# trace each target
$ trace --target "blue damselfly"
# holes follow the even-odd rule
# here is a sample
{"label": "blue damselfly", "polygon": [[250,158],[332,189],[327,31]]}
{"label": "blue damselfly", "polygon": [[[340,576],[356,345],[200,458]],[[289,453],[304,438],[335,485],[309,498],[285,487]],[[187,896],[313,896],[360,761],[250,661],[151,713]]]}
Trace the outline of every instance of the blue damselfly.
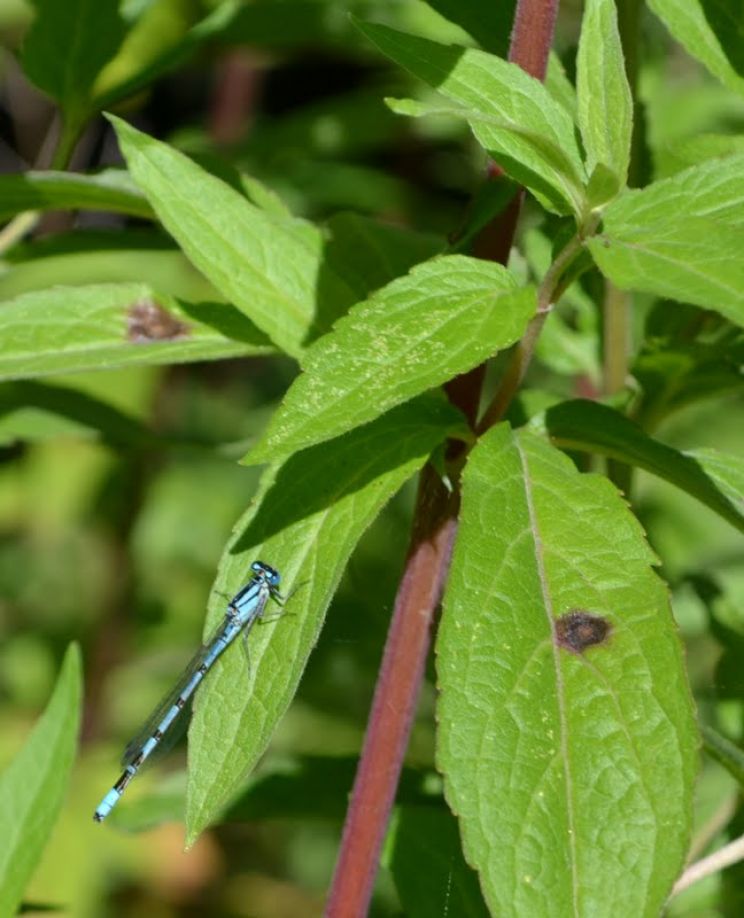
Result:
{"label": "blue damselfly", "polygon": [[193,658],[170,693],[156,709],[140,731],[126,747],[122,760],[124,771],[113,787],[105,796],[94,813],[94,820],[99,823],[107,817],[141,766],[158,746],[169,731],[204,678],[219,657],[241,632],[246,636],[255,622],[261,619],[270,598],[282,604],[283,598],[279,590],[280,574],[264,562],[256,561],[250,566],[253,574],[249,582],[228,602],[226,614],[220,625]]}

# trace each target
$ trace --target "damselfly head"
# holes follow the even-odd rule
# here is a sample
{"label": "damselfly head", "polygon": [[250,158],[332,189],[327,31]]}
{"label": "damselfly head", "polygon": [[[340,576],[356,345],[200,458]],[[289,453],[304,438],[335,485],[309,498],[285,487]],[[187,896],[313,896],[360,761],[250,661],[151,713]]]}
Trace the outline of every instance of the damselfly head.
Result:
{"label": "damselfly head", "polygon": [[270,587],[274,589],[279,587],[281,578],[279,572],[264,562],[256,560],[251,565],[251,569],[258,578],[266,582]]}

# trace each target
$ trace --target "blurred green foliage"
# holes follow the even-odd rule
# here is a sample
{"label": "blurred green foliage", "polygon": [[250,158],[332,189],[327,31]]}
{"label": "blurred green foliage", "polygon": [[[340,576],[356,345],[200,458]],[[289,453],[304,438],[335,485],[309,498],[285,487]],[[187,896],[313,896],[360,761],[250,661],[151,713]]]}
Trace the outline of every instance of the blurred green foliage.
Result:
{"label": "blurred green foliage", "polygon": [[[340,828],[408,537],[413,488],[408,486],[382,513],[355,551],[295,700],[261,764],[220,825],[183,852],[184,749],[140,778],[106,828],[93,825],[91,810],[116,774],[115,762],[124,744],[197,646],[218,560],[235,522],[256,492],[257,471],[236,463],[265,427],[297,369],[286,357],[268,355],[174,366],[140,366],[50,379],[54,386],[92,399],[152,433],[151,441],[121,447],[107,422],[86,425],[49,408],[49,398],[0,401],[0,767],[17,755],[53,690],[68,644],[82,645],[85,674],[82,744],[64,809],[25,895],[26,902],[54,906],[75,917],[208,915],[277,918],[320,915],[338,846]],[[390,0],[264,0],[231,9],[231,4],[134,0],[120,4],[124,24],[134,30],[122,41],[116,8],[103,72],[92,66],[58,99],[75,125],[102,103],[121,104],[149,130],[233,181],[245,172],[262,183],[254,193],[279,196],[272,206],[320,221],[347,209],[441,238],[461,228],[468,198],[477,188],[486,157],[459,121],[402,120],[381,103],[382,96],[426,96],[414,80],[383,59],[348,22],[348,11],[438,40],[472,42],[460,27],[443,19],[452,4],[395,3]],[[641,471],[631,498],[669,582],[699,710],[739,743],[744,742],[744,681],[741,676],[744,624],[744,560],[739,533],[680,491]],[[56,285],[138,281],[185,300],[210,300],[215,291],[162,232],[149,224],[128,229],[85,213],[63,233],[37,237],[2,254],[0,299]],[[744,125],[741,99],[719,84],[651,19],[644,19],[640,91],[647,127],[644,165],[650,178],[664,178],[707,155]],[[450,845],[454,831],[433,766],[432,673],[424,692],[372,915],[386,918],[442,906],[441,889],[422,901],[411,877],[435,863],[453,871],[458,902],[469,902],[474,882],[460,855],[426,849],[433,832]],[[688,323],[675,342],[681,354],[698,347],[718,374],[690,375],[692,396],[708,385],[715,402],[681,398],[667,410],[647,409],[659,438],[680,449],[710,446],[744,454],[744,400],[735,372],[721,375],[714,333],[690,336]],[[576,393],[576,376],[595,386],[601,361],[595,276],[568,290],[547,332],[558,344],[538,355],[520,406]],[[45,105],[22,79],[17,56],[37,4],[0,0],[1,78],[23,101],[4,105],[3,122],[17,132],[16,160],[2,150],[4,172],[31,158],[41,144],[40,128],[19,123],[23,105]],[[696,836],[702,852],[730,835],[738,785],[718,763],[705,759],[696,802]],[[744,874],[738,868],[692,888],[669,905],[672,916],[737,914],[744,897]],[[546,244],[559,233],[559,222],[528,201],[513,266],[527,275],[547,261]],[[650,297],[639,297],[634,340],[638,380],[664,378],[652,351],[659,332]],[[579,3],[563,6],[556,48],[571,75],[576,51]],[[234,124],[220,127],[219,111],[236,71],[250,98]],[[98,123],[83,138],[89,160],[108,166],[113,155],[110,137]],[[61,77],[32,68],[26,72],[44,90]],[[270,627],[293,628],[291,615]],[[250,869],[235,850],[252,852]],[[503,50],[503,34],[491,46]]]}

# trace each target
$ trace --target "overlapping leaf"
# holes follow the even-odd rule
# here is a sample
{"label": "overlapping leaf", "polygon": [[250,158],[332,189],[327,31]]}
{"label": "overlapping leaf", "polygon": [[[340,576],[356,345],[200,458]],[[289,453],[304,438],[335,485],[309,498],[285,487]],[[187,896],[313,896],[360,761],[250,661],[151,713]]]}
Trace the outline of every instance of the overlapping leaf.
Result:
{"label": "overlapping leaf", "polygon": [[182,362],[270,352],[272,348],[266,339],[242,314],[227,304],[186,304],[157,294],[145,284],[111,284],[80,287],[61,287],[25,294],[2,304],[4,333],[0,342],[0,379],[25,379],[63,372],[77,372],[125,365]]}
{"label": "overlapping leaf", "polygon": [[706,449],[689,450],[685,455],[701,465],[707,475],[715,481],[721,491],[738,510],[740,517],[744,516],[744,461],[741,457],[710,448]]}
{"label": "overlapping leaf", "polygon": [[[0,274],[0,301],[13,300],[27,293],[47,291],[58,286],[77,288],[94,285],[125,284],[143,284],[160,293],[195,303],[220,301],[222,297],[177,248],[152,231],[124,231],[114,234],[78,230],[15,246],[7,259],[6,270]],[[250,321],[242,316],[245,326]]]}
{"label": "overlapping leaf", "polygon": [[[632,367],[633,376],[640,382],[644,395],[638,416],[644,428],[652,429],[664,418],[689,404],[740,390],[742,385],[741,367],[744,363],[744,334],[740,340],[714,343],[701,342],[675,347],[653,345],[643,350],[637,357]],[[659,309],[668,314],[672,310],[679,312],[679,305],[661,301]]]}
{"label": "overlapping leaf", "polygon": [[736,155],[691,168],[639,191],[630,192],[610,204],[605,210],[602,233],[589,241],[590,250],[600,268],[618,287],[643,291],[716,310],[734,322],[744,325],[744,262],[738,255],[744,248],[744,155]]}
{"label": "overlapping leaf", "polygon": [[506,58],[508,53],[509,39],[513,25],[516,0],[502,0],[494,4],[484,4],[478,0],[430,0],[429,5],[449,20],[458,24],[476,40],[484,50]]}
{"label": "overlapping leaf", "polygon": [[681,452],[649,436],[628,418],[608,406],[588,400],[575,400],[552,407],[545,414],[545,426],[551,438],[565,448],[595,452],[643,469],[677,486],[703,503],[744,533],[744,462],[715,451]]}
{"label": "overlapping leaf", "polygon": [[[250,637],[250,668],[239,648],[227,653],[198,696],[190,735],[187,816],[189,838],[193,840],[238,791],[265,748],[278,721],[290,703],[350,553],[366,528],[389,498],[423,465],[429,454],[462,420],[444,398],[427,395],[392,411],[375,421],[342,437],[308,450],[267,471],[258,498],[237,525],[220,565],[216,588],[233,594],[247,578],[250,563],[258,557],[282,571],[284,590],[294,594],[279,622],[254,629]],[[217,599],[210,609],[210,627],[224,612],[224,600]]]}
{"label": "overlapping leaf", "polygon": [[32,0],[37,15],[24,43],[22,59],[24,69],[30,80],[59,103],[67,121],[79,126],[90,112],[92,87],[95,77],[116,52],[125,34],[125,24],[119,12],[119,0],[67,0],[63,3],[53,0]]}
{"label": "overlapping leaf", "polygon": [[51,171],[26,173],[0,176],[0,219],[4,219],[26,210],[71,209],[104,210],[145,218],[152,217],[152,209],[124,170],[110,169],[93,175]]}
{"label": "overlapping leaf", "polygon": [[418,806],[404,805],[396,808],[391,832],[392,842],[388,844],[387,865],[393,876],[405,914],[411,918],[431,918],[436,915],[455,915],[459,918],[488,918],[489,914],[479,887],[477,875],[467,864],[463,857],[457,823],[445,806]]}
{"label": "overlapping leaf", "polygon": [[744,152],[744,136],[732,134],[716,133],[699,133],[676,142],[665,149],[665,167],[670,174],[710,160],[720,159]]}
{"label": "overlapping leaf", "polygon": [[[744,79],[742,75],[742,64],[744,53],[744,41],[739,19],[738,28],[736,17],[742,13],[734,4],[714,2],[707,3],[703,0],[648,0],[649,7],[664,23],[676,40],[680,42],[691,55],[699,60],[724,84],[739,94],[744,94]],[[714,13],[712,22],[710,12]]]}
{"label": "overlapping leaf", "polygon": [[640,190],[630,190],[610,205],[604,213],[604,228],[611,235],[626,228],[662,224],[691,217],[701,218],[727,227],[744,228],[744,153],[735,153],[728,156],[715,158],[677,173],[673,176],[653,183]]}
{"label": "overlapping leaf", "polygon": [[744,326],[744,261],[739,257],[744,248],[744,230],[721,225],[710,220],[678,214],[674,222],[611,229],[589,241],[590,250],[601,271],[617,286],[623,289],[631,289],[679,300],[717,311],[733,322]]}
{"label": "overlapping leaf", "polygon": [[575,87],[568,77],[560,58],[555,51],[551,51],[548,62],[545,80],[545,86],[554,98],[567,112],[573,122],[578,122],[578,105]]}
{"label": "overlapping leaf", "polygon": [[444,45],[375,24],[359,23],[360,29],[388,56],[458,105],[447,110],[467,120],[480,143],[510,176],[536,194],[544,205],[559,213],[582,214],[586,176],[574,134],[573,122],[567,111],[540,82],[527,74],[518,66],[481,51]]}
{"label": "overlapping leaf", "polygon": [[415,232],[388,224],[383,224],[362,215],[351,213],[339,213],[327,220],[328,240],[326,251],[328,263],[340,276],[344,277],[360,301],[393,279],[405,274],[416,264],[434,256],[444,248],[444,240],[434,235]]}
{"label": "overlapping leaf", "polygon": [[306,340],[324,328],[356,299],[346,282],[324,263],[324,241],[321,232],[309,223],[264,212],[171,147],[141,133],[120,120],[113,119],[124,155],[135,180],[148,198],[159,219],[202,273],[282,349],[298,357]]}
{"label": "overlapping leaf", "polygon": [[278,457],[340,434],[377,417],[385,410],[480,364],[483,360],[519,339],[536,307],[534,289],[521,288],[503,266],[462,256],[448,256],[427,261],[356,307],[308,351],[303,362],[305,372],[295,381],[261,441],[248,456],[249,461],[256,462]]}
{"label": "overlapping leaf", "polygon": [[194,22],[194,15],[200,7],[178,2],[163,2],[146,5],[128,32],[118,52],[99,73],[93,87],[93,102],[98,110],[109,109],[118,101],[134,94],[155,81],[159,76],[183,63],[202,43],[225,29],[231,21],[239,7],[237,0],[224,0],[201,19]]}
{"label": "overlapping leaf", "polygon": [[447,799],[460,821],[466,859],[480,871],[481,887],[494,915],[653,915],[658,914],[684,861],[689,834],[697,742],[691,698],[687,688],[680,643],[670,613],[667,590],[651,569],[654,559],[639,525],[611,484],[601,477],[579,474],[569,459],[537,436],[501,425],[485,436],[472,453],[464,474],[462,514],[437,645],[440,695],[438,766],[444,774]]}
{"label": "overlapping leaf", "polygon": [[625,184],[629,165],[632,128],[632,98],[626,75],[614,0],[588,0],[584,7],[577,62],[578,119],[587,156],[586,167],[590,176],[598,165],[604,165],[615,177],[613,195]]}

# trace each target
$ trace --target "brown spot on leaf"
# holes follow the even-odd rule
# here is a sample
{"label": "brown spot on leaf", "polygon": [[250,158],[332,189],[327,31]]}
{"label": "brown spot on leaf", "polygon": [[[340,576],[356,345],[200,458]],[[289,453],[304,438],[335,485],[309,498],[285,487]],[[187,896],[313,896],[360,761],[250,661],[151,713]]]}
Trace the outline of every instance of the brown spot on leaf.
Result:
{"label": "brown spot on leaf", "polygon": [[588,647],[602,643],[606,640],[611,632],[611,625],[604,617],[579,609],[573,609],[555,621],[555,632],[557,644],[574,653],[582,653]]}
{"label": "brown spot on leaf", "polygon": [[189,335],[189,327],[154,301],[146,298],[133,304],[129,309],[127,315],[127,336],[129,341],[133,343],[144,343],[167,340],[176,340]]}

